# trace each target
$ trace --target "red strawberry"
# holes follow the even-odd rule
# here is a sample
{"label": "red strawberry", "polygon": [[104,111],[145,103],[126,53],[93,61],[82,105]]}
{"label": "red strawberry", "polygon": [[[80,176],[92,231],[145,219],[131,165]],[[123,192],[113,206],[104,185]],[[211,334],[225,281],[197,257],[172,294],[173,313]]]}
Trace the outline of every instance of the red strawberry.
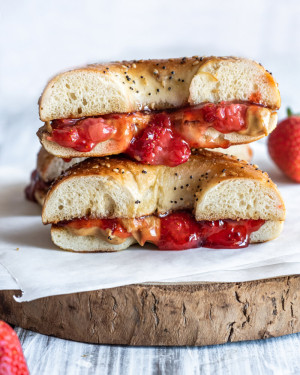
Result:
{"label": "red strawberry", "polygon": [[288,110],[289,117],[278,124],[277,128],[273,131],[269,137],[268,144],[268,148],[270,156],[280,169],[289,177],[296,182],[300,182],[300,116],[292,115],[290,110]]}
{"label": "red strawberry", "polygon": [[0,321],[0,375],[30,375],[23,355],[22,348],[17,335],[13,329],[9,325],[2,321]]}

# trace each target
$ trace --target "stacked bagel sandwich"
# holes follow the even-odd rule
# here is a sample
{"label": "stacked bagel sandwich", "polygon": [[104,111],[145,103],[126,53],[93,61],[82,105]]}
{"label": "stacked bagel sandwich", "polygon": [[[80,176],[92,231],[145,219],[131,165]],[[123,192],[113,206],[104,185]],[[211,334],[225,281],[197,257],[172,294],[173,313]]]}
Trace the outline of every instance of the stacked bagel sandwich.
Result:
{"label": "stacked bagel sandwich", "polygon": [[255,166],[234,156],[213,151],[222,148],[226,154],[228,147],[243,147],[244,159],[252,157],[247,144],[268,135],[275,127],[280,100],[277,84],[270,73],[257,63],[246,59],[195,56],[191,58],[121,62],[91,65],[57,75],[47,85],[40,99],[40,117],[44,124],[37,132],[43,147],[38,157],[37,171],[33,176],[34,183],[27,190],[28,195],[43,204],[42,219],[44,224],[52,224],[51,233],[53,242],[63,249],[74,251],[115,251],[124,249],[135,243],[151,243],[163,250],[179,250],[202,246],[216,248],[236,248],[273,239],[279,235],[285,216],[285,207],[277,188],[268,175]]}

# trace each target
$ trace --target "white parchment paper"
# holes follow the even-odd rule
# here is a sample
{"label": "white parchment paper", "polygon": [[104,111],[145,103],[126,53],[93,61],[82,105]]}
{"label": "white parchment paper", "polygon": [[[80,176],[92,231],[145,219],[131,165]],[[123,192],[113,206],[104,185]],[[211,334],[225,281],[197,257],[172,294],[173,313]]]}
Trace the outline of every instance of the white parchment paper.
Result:
{"label": "white parchment paper", "polygon": [[176,252],[155,250],[154,245],[143,248],[136,246],[122,252],[112,253],[79,254],[60,251],[50,242],[50,226],[43,226],[40,217],[40,207],[24,200],[23,189],[28,180],[29,171],[10,167],[0,167],[0,266],[0,289],[13,289],[17,286],[23,293],[18,301],[27,301],[46,296],[107,288],[136,283],[149,282],[235,281],[242,281],[300,273],[300,185],[293,183],[283,176],[269,160],[264,143],[257,143],[253,145],[255,156],[254,161],[264,170],[268,171],[272,179],[277,183],[286,203],[288,213],[283,232],[278,239],[264,244],[252,245],[245,249],[231,250],[217,250],[201,248]]}

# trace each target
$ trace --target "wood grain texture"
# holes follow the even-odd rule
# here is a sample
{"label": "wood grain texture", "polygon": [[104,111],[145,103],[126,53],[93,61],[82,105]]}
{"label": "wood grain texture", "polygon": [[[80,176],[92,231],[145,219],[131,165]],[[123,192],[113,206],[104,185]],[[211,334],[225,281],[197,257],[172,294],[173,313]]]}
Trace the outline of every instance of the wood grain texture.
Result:
{"label": "wood grain texture", "polygon": [[239,283],[149,284],[132,285],[109,289],[42,298],[31,302],[18,303],[13,299],[14,291],[0,291],[0,318],[23,328],[49,335],[82,342],[108,344],[159,346],[163,345],[170,346],[193,345],[199,346],[275,337],[300,331],[300,275]]}

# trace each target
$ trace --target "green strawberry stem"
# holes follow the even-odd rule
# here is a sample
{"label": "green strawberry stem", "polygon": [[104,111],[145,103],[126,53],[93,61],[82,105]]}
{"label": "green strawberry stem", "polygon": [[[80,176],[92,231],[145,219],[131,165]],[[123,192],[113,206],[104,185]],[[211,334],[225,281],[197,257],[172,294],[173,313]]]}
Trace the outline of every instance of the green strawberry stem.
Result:
{"label": "green strawberry stem", "polygon": [[288,117],[295,116],[299,116],[300,118],[300,113],[293,113],[293,112],[289,106],[287,109],[287,115]]}

